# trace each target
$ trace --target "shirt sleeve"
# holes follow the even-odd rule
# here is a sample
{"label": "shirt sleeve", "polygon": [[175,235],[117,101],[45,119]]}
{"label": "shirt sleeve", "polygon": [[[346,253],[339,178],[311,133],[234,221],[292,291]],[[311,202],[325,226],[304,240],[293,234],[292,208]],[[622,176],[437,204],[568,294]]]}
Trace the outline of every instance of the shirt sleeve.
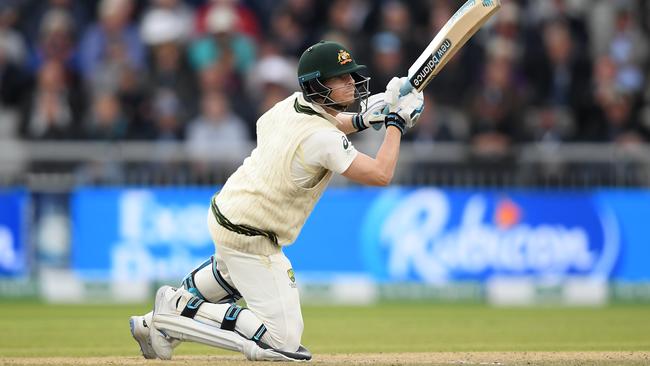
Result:
{"label": "shirt sleeve", "polygon": [[310,165],[315,165],[320,166],[339,174],[345,172],[356,157],[358,152],[343,132],[336,130],[325,130],[316,132],[306,138],[302,143],[302,148],[306,159]]}

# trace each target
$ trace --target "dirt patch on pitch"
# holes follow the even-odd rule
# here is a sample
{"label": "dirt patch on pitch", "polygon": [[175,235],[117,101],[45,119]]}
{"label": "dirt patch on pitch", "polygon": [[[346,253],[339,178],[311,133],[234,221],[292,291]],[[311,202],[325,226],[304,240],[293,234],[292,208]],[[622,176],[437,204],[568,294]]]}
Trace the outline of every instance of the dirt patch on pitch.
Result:
{"label": "dirt patch on pitch", "polygon": [[[317,354],[310,363],[321,366],[342,365],[462,365],[541,365],[545,366],[584,365],[650,365],[650,352],[443,352],[437,353],[384,353],[362,354]],[[26,357],[0,358],[0,365],[14,366],[30,366],[35,365],[58,366],[114,365],[153,366],[163,365],[170,366],[184,365],[191,366],[228,366],[253,365],[241,356],[179,356],[170,361],[145,360],[139,357],[40,357],[36,358]],[[276,362],[271,365],[281,365],[286,364]],[[289,365],[294,365],[294,363],[285,363]]]}

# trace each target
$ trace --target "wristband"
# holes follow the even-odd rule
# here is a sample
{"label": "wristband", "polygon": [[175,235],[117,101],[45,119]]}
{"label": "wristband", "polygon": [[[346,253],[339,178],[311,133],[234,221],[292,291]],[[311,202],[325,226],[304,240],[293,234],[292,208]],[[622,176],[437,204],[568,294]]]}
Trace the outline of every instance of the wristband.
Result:
{"label": "wristband", "polygon": [[389,126],[393,126],[399,129],[403,136],[406,130],[406,124],[404,120],[396,113],[389,113],[385,119],[385,124],[387,129]]}
{"label": "wristband", "polygon": [[366,126],[363,120],[363,118],[361,114],[357,114],[352,117],[352,126],[358,131],[362,131],[368,128],[368,126]]}

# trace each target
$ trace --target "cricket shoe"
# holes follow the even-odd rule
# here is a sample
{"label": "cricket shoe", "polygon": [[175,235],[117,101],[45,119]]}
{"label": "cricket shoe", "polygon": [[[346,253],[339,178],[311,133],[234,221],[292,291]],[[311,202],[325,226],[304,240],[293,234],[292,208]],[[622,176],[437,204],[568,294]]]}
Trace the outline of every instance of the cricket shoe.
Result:
{"label": "cricket shoe", "polygon": [[155,299],[153,315],[153,320],[149,327],[150,329],[151,347],[158,359],[168,360],[171,359],[173,351],[177,344],[181,341],[168,335],[164,330],[156,328],[156,317],[161,314],[166,315],[170,314],[175,315],[179,314],[175,305],[179,299],[181,292],[170,286],[162,286],[157,290]]}
{"label": "cricket shoe", "polygon": [[156,355],[152,347],[151,343],[150,330],[149,326],[152,322],[152,313],[149,313],[143,316],[130,316],[130,327],[131,333],[136,342],[139,344],[142,354],[145,359],[155,359]]}
{"label": "cricket shoe", "polygon": [[[132,336],[138,343],[141,349],[141,353],[145,359],[154,359],[158,358],[152,346],[150,332],[150,328],[153,321],[153,312],[149,312],[143,316],[134,316],[130,317],[130,328]],[[171,341],[172,348],[176,348],[181,342],[175,339]]]}

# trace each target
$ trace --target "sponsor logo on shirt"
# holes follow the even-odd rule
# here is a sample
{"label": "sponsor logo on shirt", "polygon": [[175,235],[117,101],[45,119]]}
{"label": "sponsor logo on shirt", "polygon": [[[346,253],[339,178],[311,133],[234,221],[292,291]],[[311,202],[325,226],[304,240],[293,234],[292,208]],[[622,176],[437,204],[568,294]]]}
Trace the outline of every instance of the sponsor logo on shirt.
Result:
{"label": "sponsor logo on shirt", "polygon": [[346,150],[348,149],[350,145],[349,141],[346,136],[342,136],[343,147],[345,151]]}

